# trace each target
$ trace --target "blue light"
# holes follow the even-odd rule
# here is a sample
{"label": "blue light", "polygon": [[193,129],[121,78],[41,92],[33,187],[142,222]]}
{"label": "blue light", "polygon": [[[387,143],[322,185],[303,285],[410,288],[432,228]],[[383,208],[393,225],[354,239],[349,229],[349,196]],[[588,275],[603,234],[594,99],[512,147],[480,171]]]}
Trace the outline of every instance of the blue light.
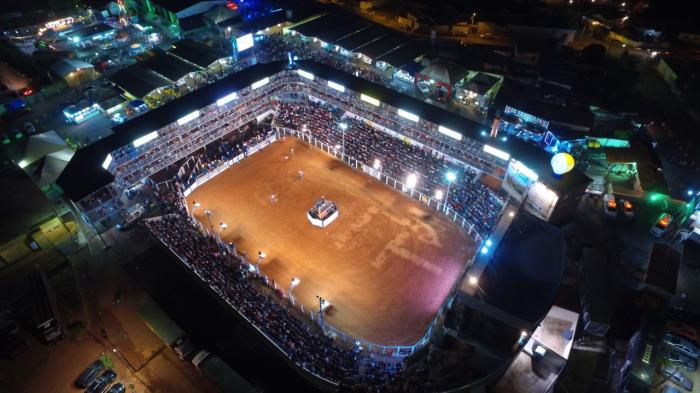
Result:
{"label": "blue light", "polygon": [[693,194],[693,190],[691,189],[687,191],[688,196],[692,196]]}
{"label": "blue light", "polygon": [[492,242],[491,239],[487,239],[486,241],[486,245],[487,247],[491,247],[492,246]]}
{"label": "blue light", "polygon": [[483,254],[487,254],[489,249],[487,249],[489,248],[485,246],[481,248],[481,253]]}
{"label": "blue light", "polygon": [[507,142],[508,139],[507,136],[504,136],[500,139],[504,142]]}
{"label": "blue light", "polygon": [[481,131],[481,136],[486,136],[487,134],[488,133],[484,130]]}

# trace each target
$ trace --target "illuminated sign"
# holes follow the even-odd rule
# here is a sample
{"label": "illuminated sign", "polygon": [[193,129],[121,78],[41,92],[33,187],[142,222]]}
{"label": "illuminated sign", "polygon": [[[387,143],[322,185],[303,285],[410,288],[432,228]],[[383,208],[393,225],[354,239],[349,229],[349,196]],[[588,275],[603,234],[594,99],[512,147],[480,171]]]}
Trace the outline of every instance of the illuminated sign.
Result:
{"label": "illuminated sign", "polygon": [[495,156],[504,160],[508,160],[510,157],[509,153],[503,151],[499,149],[493,147],[489,145],[485,145],[484,144],[483,151],[487,153]]}
{"label": "illuminated sign", "polygon": [[184,116],[177,120],[177,124],[179,125],[183,125],[199,117],[200,115],[199,109],[194,111]]}
{"label": "illuminated sign", "polygon": [[157,130],[136,139],[132,142],[132,143],[134,147],[138,147],[147,143],[157,138],[158,136]]}
{"label": "illuminated sign", "polygon": [[519,161],[516,160],[511,163],[512,168],[521,173],[528,178],[533,181],[537,181],[539,177],[535,172],[523,164]]}
{"label": "illuminated sign", "polygon": [[53,29],[57,27],[60,27],[68,25],[74,23],[74,18],[70,17],[66,17],[68,18],[58,19],[60,20],[51,21],[46,23],[45,26],[48,29]]}
{"label": "illuminated sign", "polygon": [[246,50],[254,46],[254,42],[252,33],[250,33],[236,38],[236,47],[238,52],[241,52]]}
{"label": "illuminated sign", "polygon": [[103,162],[102,165],[103,169],[107,170],[112,161],[112,157],[109,153]]}
{"label": "illuminated sign", "polygon": [[398,115],[402,117],[412,121],[417,122],[420,120],[419,116],[416,115],[410,112],[400,109],[398,109]]}
{"label": "illuminated sign", "polygon": [[345,92],[345,88],[344,86],[334,82],[328,80],[327,85],[330,87],[336,90],[341,92]]}
{"label": "illuminated sign", "polygon": [[646,344],[644,350],[642,358],[642,362],[646,364],[651,365],[651,359],[653,351],[653,346],[649,344]]}
{"label": "illuminated sign", "polygon": [[313,74],[303,70],[299,69],[298,72],[299,75],[305,78],[310,80],[314,80],[314,76]]}
{"label": "illuminated sign", "polygon": [[265,78],[260,80],[256,82],[255,82],[251,85],[251,89],[255,90],[256,89],[265,85],[269,83],[269,77],[267,77]]}
{"label": "illuminated sign", "polygon": [[363,94],[361,94],[360,97],[361,100],[375,106],[379,106],[380,105],[380,101],[377,99],[367,95]]}
{"label": "illuminated sign", "polygon": [[463,136],[459,133],[446,127],[440,125],[438,128],[438,131],[443,134],[459,141],[461,141]]}
{"label": "illuminated sign", "polygon": [[235,92],[233,92],[217,100],[216,102],[219,107],[224,105],[236,99],[237,99],[237,93]]}

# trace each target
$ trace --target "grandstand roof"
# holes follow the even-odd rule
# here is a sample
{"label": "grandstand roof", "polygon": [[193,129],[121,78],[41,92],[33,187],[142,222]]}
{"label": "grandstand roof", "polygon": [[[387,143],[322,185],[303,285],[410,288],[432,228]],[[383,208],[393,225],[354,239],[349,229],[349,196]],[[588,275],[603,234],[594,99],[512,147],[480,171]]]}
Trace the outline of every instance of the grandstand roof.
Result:
{"label": "grandstand roof", "polygon": [[229,56],[222,51],[192,40],[190,39],[185,39],[174,43],[172,48],[168,52],[180,58],[195,64],[200,67],[205,68],[220,59]]}
{"label": "grandstand roof", "polygon": [[199,68],[174,56],[164,53],[159,53],[145,60],[140,63],[144,68],[148,68],[157,73],[172,81],[177,81],[192,72],[200,70]]}
{"label": "grandstand roof", "polygon": [[376,58],[375,60],[384,62],[398,68],[402,67],[402,66],[414,61],[414,59],[430,51],[430,47],[428,44],[418,41],[413,40],[409,45],[404,45],[396,49],[386,53]]}
{"label": "grandstand roof", "polygon": [[374,25],[370,27],[345,37],[333,43],[349,51],[355,52],[356,50],[376,41],[387,37],[391,33],[388,29],[381,26]]}
{"label": "grandstand roof", "polygon": [[323,41],[329,43],[333,43],[350,35],[352,35],[369,28],[370,24],[363,20],[355,19],[351,19],[331,29],[319,32],[316,36]]}
{"label": "grandstand roof", "polygon": [[[137,138],[174,122],[184,115],[213,103],[218,99],[234,91],[240,90],[263,78],[281,71],[288,65],[286,61],[265,64],[258,64],[245,69],[170,102],[113,128],[114,134],[77,151],[74,157],[59,178],[57,182],[71,198],[77,201],[113,181],[113,176],[101,168],[101,164],[109,153],[130,143]],[[556,179],[550,167],[551,155],[539,148],[514,138],[504,142],[483,136],[480,131],[487,129],[483,125],[422,101],[325,65],[310,61],[298,61],[299,67],[321,78],[339,83],[351,90],[364,93],[392,106],[408,111],[428,120],[460,133],[469,138],[490,144],[509,153],[539,174],[540,180],[550,188],[559,192],[590,182],[589,178],[575,169]]]}
{"label": "grandstand roof", "polygon": [[480,281],[479,285],[482,289],[482,298],[485,302],[533,324],[537,323],[546,315],[554,301],[563,273],[566,259],[564,234],[561,230],[522,210],[512,222],[503,237]]}
{"label": "grandstand roof", "polygon": [[410,39],[409,38],[399,34],[392,34],[386,37],[368,44],[356,50],[357,53],[360,53],[372,59],[373,59],[398,48],[405,44],[410,43]]}
{"label": "grandstand roof", "polygon": [[173,82],[160,75],[155,73],[148,69],[143,68],[140,64],[134,64],[120,70],[108,79],[123,90],[136,97],[142,98],[156,89],[174,84]]}

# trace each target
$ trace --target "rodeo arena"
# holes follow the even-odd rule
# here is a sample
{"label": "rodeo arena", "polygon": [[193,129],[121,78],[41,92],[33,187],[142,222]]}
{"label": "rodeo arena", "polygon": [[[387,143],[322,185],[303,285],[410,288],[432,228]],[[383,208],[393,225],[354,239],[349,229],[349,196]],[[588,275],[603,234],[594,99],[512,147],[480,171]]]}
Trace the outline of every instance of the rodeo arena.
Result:
{"label": "rodeo arena", "polygon": [[552,306],[564,267],[564,236],[552,223],[569,214],[583,194],[589,179],[574,167],[555,172],[551,154],[523,141],[499,137],[497,125],[492,129],[348,72],[314,60],[290,59],[254,64],[113,128],[114,134],[77,151],[57,182],[86,219],[95,228],[108,228],[128,217],[143,213],[133,205],[149,207],[139,221],[176,264],[191,272],[192,281],[205,286],[273,352],[298,374],[321,390],[371,392],[471,391],[494,384],[509,392],[507,375],[521,354],[567,357],[572,345],[563,335],[540,330],[549,321],[569,321],[551,326],[573,332],[577,317],[564,315]]}

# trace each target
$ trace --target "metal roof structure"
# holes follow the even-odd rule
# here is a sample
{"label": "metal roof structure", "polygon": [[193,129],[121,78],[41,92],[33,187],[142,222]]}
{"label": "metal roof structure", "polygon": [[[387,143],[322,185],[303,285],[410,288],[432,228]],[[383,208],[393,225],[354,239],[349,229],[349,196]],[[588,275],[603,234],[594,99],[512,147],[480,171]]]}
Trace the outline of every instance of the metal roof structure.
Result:
{"label": "metal roof structure", "polygon": [[137,63],[122,69],[108,78],[112,82],[121,89],[135,97],[142,98],[157,89],[172,85],[174,82],[150,70],[143,67]]}
{"label": "metal roof structure", "polygon": [[352,35],[369,28],[370,24],[363,20],[355,19],[351,19],[344,23],[339,25],[338,25],[333,28],[319,32],[316,37],[325,42],[335,44],[335,42],[348,36]]}
{"label": "metal roof structure", "polygon": [[170,55],[166,53],[159,53],[139,63],[140,65],[157,73],[172,81],[177,81],[192,72],[199,71],[202,69],[182,60],[175,56]]}
{"label": "metal roof structure", "polygon": [[357,49],[355,52],[366,56],[372,59],[374,59],[398,48],[412,41],[409,38],[400,34],[393,33],[393,34],[379,40],[374,41]]}
{"label": "metal roof structure", "polygon": [[389,36],[391,31],[381,26],[374,25],[338,40],[333,43],[349,51],[354,52],[358,49]]}
{"label": "metal roof structure", "polygon": [[218,60],[228,56],[225,52],[198,42],[188,39],[184,39],[174,43],[172,48],[167,52],[178,58],[194,64],[202,68],[205,68]]}
{"label": "metal roof structure", "polygon": [[412,41],[410,45],[404,45],[396,49],[386,53],[376,58],[375,61],[382,61],[400,69],[404,65],[414,61],[418,57],[427,53],[431,49],[429,45],[418,41]]}
{"label": "metal roof structure", "polygon": [[[113,134],[77,151],[74,157],[61,175],[57,182],[72,200],[79,200],[111,182],[114,177],[107,171],[102,169],[101,164],[109,153],[131,143],[135,139],[174,122],[185,114],[198,110],[233,92],[249,87],[254,82],[282,71],[289,65],[285,60],[266,64],[257,64],[212,83],[120,125],[113,127]],[[482,135],[481,131],[487,129],[483,125],[425,102],[328,66],[311,61],[298,61],[297,67],[311,73],[320,78],[341,84],[350,90],[371,96],[388,105],[405,110],[431,122],[448,128],[470,138],[506,151],[540,175],[540,180],[551,189],[561,192],[587,183],[591,180],[577,169],[557,177],[553,174],[550,164],[551,155],[538,147],[513,137],[505,142]]]}

